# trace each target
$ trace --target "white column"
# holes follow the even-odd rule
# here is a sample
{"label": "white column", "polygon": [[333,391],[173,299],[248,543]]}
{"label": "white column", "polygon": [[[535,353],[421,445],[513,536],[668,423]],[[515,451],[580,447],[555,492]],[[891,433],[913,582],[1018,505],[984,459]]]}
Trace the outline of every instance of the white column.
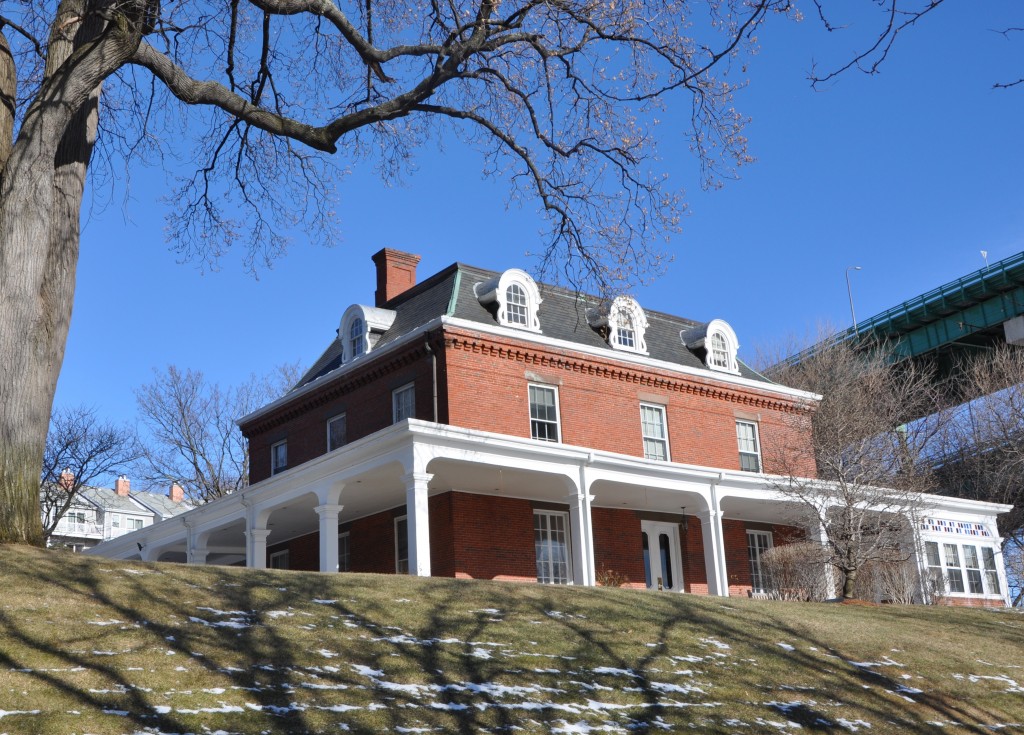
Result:
{"label": "white column", "polygon": [[343,506],[335,504],[323,504],[315,507],[315,511],[319,517],[319,547],[320,571],[327,573],[338,573],[338,519]]}
{"label": "white column", "polygon": [[[830,598],[836,596],[836,578],[834,566],[827,561],[824,572],[826,583]],[[823,524],[819,521],[816,525],[816,529],[819,543],[826,549],[830,548],[827,532]],[[919,571],[919,579],[923,582],[926,578],[927,570],[921,567],[920,554],[915,551],[915,558]],[[915,539],[918,532],[915,528]]]}
{"label": "white column", "polygon": [[428,498],[428,484],[433,474],[413,472],[406,475],[403,479],[406,485],[409,570],[410,575],[429,577],[431,573]]}
{"label": "white column", "polygon": [[245,532],[247,539],[247,567],[258,569],[265,569],[267,557],[267,538],[270,533],[270,529],[250,529]]}
{"label": "white column", "polygon": [[724,558],[724,548],[722,522],[722,513],[717,507],[706,510],[700,510],[697,514],[701,522],[704,555],[709,594],[715,595],[728,596],[728,580]]}
{"label": "white column", "polygon": [[193,565],[206,565],[209,551],[205,546],[190,546],[187,556],[187,563]]}
{"label": "white column", "polygon": [[594,498],[585,492],[574,492],[566,497],[569,507],[570,544],[572,553],[573,584],[584,586],[595,586],[596,578],[591,510],[591,502]]}

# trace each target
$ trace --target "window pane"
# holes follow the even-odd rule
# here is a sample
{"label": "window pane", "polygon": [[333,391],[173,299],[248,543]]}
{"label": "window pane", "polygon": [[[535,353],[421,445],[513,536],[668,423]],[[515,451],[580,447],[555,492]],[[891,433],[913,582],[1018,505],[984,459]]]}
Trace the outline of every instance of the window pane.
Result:
{"label": "window pane", "polygon": [[760,455],[756,424],[750,422],[742,421],[736,421],[736,429],[741,471],[761,472]]}
{"label": "window pane", "polygon": [[660,407],[641,405],[641,416],[642,432],[644,440],[644,455],[646,459],[668,460],[667,434],[664,409]]}
{"label": "window pane", "polygon": [[985,571],[985,580],[988,590],[988,594],[1001,594],[1000,586],[997,571]]}
{"label": "window pane", "polygon": [[331,420],[328,425],[328,451],[332,450],[342,446],[346,443],[347,423],[346,415],[342,415]]}
{"label": "window pane", "polygon": [[995,556],[995,549],[988,547],[982,547],[982,553],[984,564],[985,570],[996,571]]}
{"label": "window pane", "polygon": [[947,567],[954,567],[959,568],[960,564],[958,550],[957,546],[952,544],[944,544],[945,562]]}
{"label": "window pane", "polygon": [[615,340],[618,345],[632,349],[635,349],[635,332],[632,319],[630,315],[622,313],[618,317],[616,327],[616,331]]}
{"label": "window pane", "polygon": [[965,545],[963,548],[964,554],[965,566],[970,569],[979,569],[980,567],[979,559],[976,546],[970,545]]}
{"label": "window pane", "polygon": [[962,593],[965,591],[962,573],[960,569],[947,569],[947,576],[950,592]]}
{"label": "window pane", "polygon": [[506,291],[506,317],[509,324],[515,324],[524,326],[528,326],[528,301],[524,290],[518,284],[511,284]]}
{"label": "window pane", "polygon": [[674,583],[672,569],[673,564],[669,539],[668,534],[659,534],[659,548],[662,572],[664,576],[663,588],[671,590],[674,589]]}
{"label": "window pane", "polygon": [[970,594],[984,594],[981,571],[976,569],[967,569],[967,576],[969,587]]}
{"label": "window pane", "polygon": [[393,393],[393,407],[394,423],[397,423],[408,418],[413,418],[415,413],[415,387],[411,385],[398,390]]}
{"label": "window pane", "polygon": [[648,588],[652,587],[652,575],[650,561],[650,555],[648,535],[645,531],[642,534],[642,544],[643,558],[645,573],[645,581]]}
{"label": "window pane", "polygon": [[544,583],[565,584],[569,583],[569,559],[564,516],[558,513],[542,513],[534,513],[536,565],[538,582]]}
{"label": "window pane", "polygon": [[936,542],[926,542],[925,547],[928,567],[941,567],[941,562],[939,554],[938,545]]}
{"label": "window pane", "polygon": [[531,438],[555,442],[559,441],[558,430],[557,408],[555,390],[547,387],[530,385],[529,390],[530,413],[531,419]]}
{"label": "window pane", "polygon": [[349,337],[350,339],[350,354],[355,357],[363,354],[365,345],[364,334],[364,324],[362,320],[357,318],[351,324]]}

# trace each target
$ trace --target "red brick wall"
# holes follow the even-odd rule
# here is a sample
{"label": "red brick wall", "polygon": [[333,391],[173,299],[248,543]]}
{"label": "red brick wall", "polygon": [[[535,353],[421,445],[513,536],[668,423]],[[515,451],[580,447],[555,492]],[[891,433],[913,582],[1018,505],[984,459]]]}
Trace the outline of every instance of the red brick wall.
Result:
{"label": "red brick wall", "polygon": [[631,510],[593,507],[591,513],[594,541],[595,566],[599,579],[602,571],[612,571],[627,578],[623,586],[641,588],[645,587],[645,571],[643,561],[640,515]]}
{"label": "red brick wall", "polygon": [[[250,457],[250,479],[253,484],[270,476],[270,446],[279,441],[288,440],[288,468],[294,467],[327,452],[326,421],[342,413],[346,414],[347,441],[351,442],[392,425],[392,391],[411,382],[416,386],[416,418],[433,421],[432,372],[431,360],[424,350],[422,341],[418,340],[405,350],[375,359],[371,356],[360,358],[366,361],[365,366],[344,379],[334,382],[242,428],[249,441]],[[438,380],[440,421],[445,422],[445,373],[443,355],[438,345]]]}
{"label": "red brick wall", "polygon": [[802,535],[800,529],[787,525],[755,523],[737,520],[723,519],[723,531],[727,572],[730,596],[747,596],[752,588],[746,531],[750,530],[769,531],[772,535],[772,546],[781,546],[799,539]]}
{"label": "red brick wall", "polygon": [[[672,461],[739,470],[739,460],[735,424],[737,418],[758,420],[763,446],[768,439],[773,446],[803,447],[810,439],[806,412],[791,410],[791,402],[773,394],[665,371],[640,368],[616,361],[463,330],[446,330],[447,391],[450,398],[448,409],[452,425],[529,437],[528,383],[541,382],[557,385],[562,442],[643,457],[639,407],[640,401],[665,404]],[[805,452],[793,452],[781,461],[765,452],[766,470],[773,471],[788,463],[800,472],[813,474],[813,462]]]}
{"label": "red brick wall", "polygon": [[533,523],[533,505],[528,500],[452,492],[451,496],[454,537],[455,576],[461,578],[536,581],[537,575]]}
{"label": "red brick wall", "polygon": [[684,538],[680,538],[683,549],[683,563],[684,591],[695,594],[708,594],[709,589],[708,585],[707,570],[704,554],[702,526],[699,518],[695,516],[685,516],[686,524]]}
{"label": "red brick wall", "polygon": [[973,597],[945,597],[940,604],[948,606],[969,607],[1001,608],[1005,606],[1005,602],[1001,600]]}

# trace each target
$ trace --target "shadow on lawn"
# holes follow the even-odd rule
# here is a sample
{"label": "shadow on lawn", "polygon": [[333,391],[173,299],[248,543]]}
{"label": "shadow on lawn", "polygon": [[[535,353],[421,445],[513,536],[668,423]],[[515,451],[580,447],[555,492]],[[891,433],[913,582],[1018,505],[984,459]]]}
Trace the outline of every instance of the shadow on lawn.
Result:
{"label": "shadow on lawn", "polygon": [[[937,694],[907,694],[918,704],[910,706],[900,693],[901,682],[877,666],[855,666],[843,640],[819,640],[774,612],[799,603],[740,604],[621,590],[572,589],[465,581],[445,583],[365,575],[326,577],[313,573],[231,572],[211,568],[138,564],[122,566],[42,552],[23,552],[25,567],[4,563],[7,584],[38,587],[45,578],[54,597],[88,600],[122,621],[142,623],[137,650],[172,651],[211,677],[243,691],[252,706],[223,720],[231,731],[297,733],[323,731],[328,714],[295,706],[305,676],[314,671],[320,682],[345,687],[347,701],[361,703],[345,723],[357,732],[378,732],[413,725],[462,734],[555,726],[585,718],[565,705],[602,697],[595,684],[608,683],[632,703],[628,710],[588,711],[589,718],[612,720],[639,732],[654,731],[666,723],[691,726],[708,733],[729,731],[730,706],[763,713],[764,720],[796,722],[806,731],[839,730],[838,718],[874,720],[874,731],[934,732],[933,720],[995,724],[1005,715]],[[67,641],[83,631],[55,631],[13,614],[0,608],[0,666],[25,672],[89,710],[127,710],[117,723],[171,734],[203,730],[204,715],[156,708],[161,691],[146,692],[117,661],[69,649]],[[267,611],[294,606],[299,612],[325,596],[342,598],[320,607],[338,626],[299,636],[295,627],[267,623]],[[27,664],[29,652],[98,674],[107,682],[101,691],[71,684],[72,677]],[[237,629],[189,623],[208,596],[212,605],[242,612],[250,625]],[[672,668],[701,655],[690,691],[666,689],[666,679],[679,680]],[[333,646],[335,667],[319,666],[314,645]],[[540,642],[532,652],[522,637],[510,644],[509,622]],[[993,632],[1012,640],[1020,631],[993,625]],[[484,599],[501,614],[468,609]],[[711,638],[732,646],[727,655],[718,656]],[[396,600],[391,589],[419,597],[409,603]],[[985,733],[985,727],[963,724],[960,730]],[[516,697],[492,685],[518,686]],[[897,624],[906,613],[893,608],[890,619]],[[38,720],[37,732],[58,732]],[[794,647],[782,653],[772,639]],[[753,728],[772,729],[768,723],[748,722]],[[340,723],[334,717],[326,728],[336,732]],[[600,666],[619,673],[595,673]],[[156,676],[171,676],[167,665]],[[384,704],[372,711],[367,702]],[[169,683],[151,681],[152,689]]]}

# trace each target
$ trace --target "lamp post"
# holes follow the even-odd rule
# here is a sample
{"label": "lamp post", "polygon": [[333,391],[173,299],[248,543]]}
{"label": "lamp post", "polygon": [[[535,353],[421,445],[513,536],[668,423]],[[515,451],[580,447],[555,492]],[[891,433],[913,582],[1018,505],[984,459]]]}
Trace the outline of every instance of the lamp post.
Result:
{"label": "lamp post", "polygon": [[861,270],[861,266],[851,266],[846,269],[846,278],[848,289],[848,294],[852,321],[856,336],[859,337],[859,331],[855,314],[850,279],[850,270]]}

